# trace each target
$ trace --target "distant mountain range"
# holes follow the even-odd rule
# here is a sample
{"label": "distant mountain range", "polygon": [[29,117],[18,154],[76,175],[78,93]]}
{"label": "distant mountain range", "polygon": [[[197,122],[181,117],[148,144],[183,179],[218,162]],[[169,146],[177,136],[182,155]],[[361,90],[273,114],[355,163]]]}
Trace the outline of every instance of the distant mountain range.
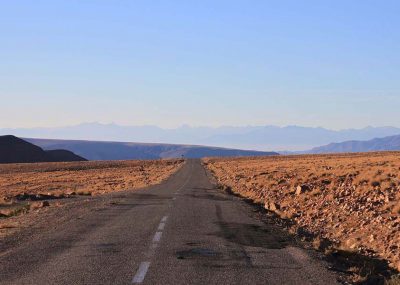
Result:
{"label": "distant mountain range", "polygon": [[21,139],[10,135],[5,136],[0,136],[0,163],[19,163],[42,162],[52,162],[75,161],[82,161],[87,160],[81,157],[76,155],[70,151],[57,149],[46,151],[39,147],[33,144]]}
{"label": "distant mountain range", "polygon": [[39,146],[46,150],[61,149],[66,149],[90,160],[118,160],[141,159],[180,158],[178,157],[193,158],[197,158],[217,156],[217,157],[230,156],[256,156],[279,155],[275,152],[268,152],[252,151],[203,146],[187,145],[159,144],[134,143],[124,142],[111,142],[93,141],[71,140],[62,140],[40,139],[25,138],[26,141]]}
{"label": "distant mountain range", "polygon": [[[275,152],[266,152],[191,145],[162,144],[146,143],[115,142],[72,140],[39,139],[29,138],[21,139],[11,135],[6,136],[0,136],[0,163],[35,162],[69,161],[94,160],[114,160],[147,159],[174,158],[180,157],[191,158],[234,156],[258,156],[279,155]],[[400,135],[399,135],[363,141],[357,140],[346,141],[338,143],[332,143],[305,151],[289,152],[282,152],[282,154],[308,154],[352,152],[386,151],[400,150]]]}
{"label": "distant mountain range", "polygon": [[147,143],[202,145],[240,149],[246,149],[267,151],[272,150],[276,151],[289,150],[307,150],[319,146],[331,143],[352,140],[368,140],[379,137],[391,136],[400,134],[400,128],[392,127],[368,127],[360,129],[332,130],[327,129],[295,126],[280,127],[276,126],[254,126],[234,127],[228,126],[215,128],[207,127],[194,127],[184,126],[173,129],[164,129],[153,126],[122,126],[114,124],[85,123],[79,125],[66,127],[54,128],[8,129],[0,129],[0,134],[12,134],[21,137],[50,138],[71,140],[75,139],[82,140],[105,141],[123,141]]}
{"label": "distant mountain range", "polygon": [[312,153],[316,154],[321,153],[329,153],[352,152],[359,152],[382,151],[396,151],[400,150],[400,135],[396,136],[390,136],[382,138],[376,138],[371,140],[365,141],[357,141],[355,140],[338,143],[333,143],[323,146],[314,148],[304,153]]}

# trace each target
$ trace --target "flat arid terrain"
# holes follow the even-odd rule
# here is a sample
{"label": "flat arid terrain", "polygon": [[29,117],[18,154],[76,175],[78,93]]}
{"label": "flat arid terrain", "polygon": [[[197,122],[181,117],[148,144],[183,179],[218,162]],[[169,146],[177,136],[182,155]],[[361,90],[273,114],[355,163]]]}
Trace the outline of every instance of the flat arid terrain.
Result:
{"label": "flat arid terrain", "polygon": [[0,284],[266,284],[384,284],[398,273],[399,258],[397,254],[399,242],[399,182],[397,174],[400,166],[400,153],[372,153],[348,155],[286,156],[251,158],[167,160],[142,161],[12,164],[0,166],[1,204],[0,235]]}
{"label": "flat arid terrain", "polygon": [[[259,158],[205,159],[204,163],[217,179],[222,188],[262,205],[270,212],[274,212],[292,233],[299,234],[310,241],[317,248],[329,253],[356,254],[367,259],[383,259],[394,269],[400,270],[400,152],[382,152],[374,153],[323,155],[279,156]],[[360,280],[370,272],[346,272],[350,274],[354,273]],[[380,270],[377,268],[363,268],[364,271]]]}
{"label": "flat arid terrain", "polygon": [[[184,164],[179,161],[123,162],[113,164],[109,162],[69,164],[69,168],[58,164],[57,172],[51,164],[6,166],[3,170],[3,176],[20,172],[20,181],[25,181],[29,188],[20,198],[47,199],[35,202],[49,202],[50,206],[31,210],[27,213],[0,220],[20,223],[19,229],[0,238],[0,284],[113,284],[303,284],[336,284],[343,279],[340,273],[330,269],[330,263],[322,259],[322,255],[301,245],[271,219],[265,212],[235,196],[224,192],[216,187],[215,181],[199,160],[188,159]],[[161,180],[160,173],[173,173],[161,183],[140,189],[118,191],[96,195],[104,191],[113,191],[109,184],[116,185],[121,177],[127,181],[125,187],[144,185]],[[93,196],[75,195],[70,198],[50,199],[68,194],[69,184],[78,186],[72,191],[92,191]],[[41,193],[45,188],[50,194],[36,196],[28,193]],[[7,195],[14,197],[22,192],[9,190]],[[39,183],[42,179],[49,181],[46,187]],[[48,185],[59,185],[58,189],[49,189]],[[130,178],[142,172],[141,179]],[[60,190],[60,179],[65,187]],[[103,182],[95,182],[103,176]]]}
{"label": "flat arid terrain", "polygon": [[168,160],[138,161],[113,161],[83,162],[12,164],[0,165],[0,237],[15,230],[19,224],[24,223],[31,219],[30,215],[23,215],[31,212],[38,212],[47,210],[48,206],[59,206],[63,201],[84,196],[98,195],[117,191],[137,189],[161,183],[184,164],[184,160],[178,160],[170,159]]}

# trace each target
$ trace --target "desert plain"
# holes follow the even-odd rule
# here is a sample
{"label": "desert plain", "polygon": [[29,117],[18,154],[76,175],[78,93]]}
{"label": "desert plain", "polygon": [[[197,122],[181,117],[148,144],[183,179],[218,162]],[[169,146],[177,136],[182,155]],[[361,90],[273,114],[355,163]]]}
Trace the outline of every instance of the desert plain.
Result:
{"label": "desert plain", "polygon": [[83,197],[96,196],[113,192],[138,189],[161,183],[175,172],[183,165],[184,161],[176,159],[167,159],[163,160],[103,161],[42,163],[8,164],[0,165],[0,237],[14,232],[21,227],[27,227],[35,222],[35,217],[40,212],[45,212],[49,208],[60,207],[67,201],[72,201]]}
{"label": "desert plain", "polygon": [[[373,153],[282,156],[230,158],[203,158],[203,163],[216,180],[221,189],[245,198],[252,203],[260,204],[267,212],[277,217],[276,221],[292,233],[328,255],[341,252],[342,256],[358,255],[366,259],[362,259],[352,268],[347,266],[343,271],[347,274],[352,274],[354,283],[361,282],[373,272],[380,272],[379,263],[369,262],[369,260],[380,260],[396,271],[400,271],[400,152],[379,152]],[[10,164],[0,165],[0,237],[9,237],[22,228],[30,228],[45,229],[46,223],[72,219],[67,213],[75,211],[74,217],[87,215],[88,211],[99,210],[103,205],[101,200],[91,201],[91,196],[99,197],[125,190],[134,190],[161,183],[182,167],[185,161],[178,159],[166,159],[149,161],[105,161],[25,164]],[[86,207],[75,207],[72,201],[84,200]],[[368,259],[367,266],[359,265]]]}

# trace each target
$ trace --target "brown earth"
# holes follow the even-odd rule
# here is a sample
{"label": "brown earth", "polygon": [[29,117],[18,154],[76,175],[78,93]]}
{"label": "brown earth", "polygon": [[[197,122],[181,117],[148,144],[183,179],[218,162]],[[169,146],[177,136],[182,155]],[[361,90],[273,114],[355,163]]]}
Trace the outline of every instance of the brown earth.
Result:
{"label": "brown earth", "polygon": [[381,152],[375,153],[320,155],[280,156],[257,158],[207,159],[203,161],[217,179],[219,183],[235,193],[264,205],[267,210],[274,212],[283,220],[291,222],[290,231],[298,233],[303,232],[313,236],[315,247],[322,249],[325,241],[339,249],[381,259],[387,260],[392,268],[400,271],[400,152]]}
{"label": "brown earth", "polygon": [[36,215],[19,215],[41,211],[45,212],[48,206],[60,206],[68,198],[97,195],[118,191],[136,189],[160,183],[176,171],[183,165],[184,161],[176,159],[168,160],[124,161],[57,162],[53,163],[9,164],[0,165],[0,236],[8,234],[11,228],[15,231],[16,225],[26,224],[23,220],[32,218]]}

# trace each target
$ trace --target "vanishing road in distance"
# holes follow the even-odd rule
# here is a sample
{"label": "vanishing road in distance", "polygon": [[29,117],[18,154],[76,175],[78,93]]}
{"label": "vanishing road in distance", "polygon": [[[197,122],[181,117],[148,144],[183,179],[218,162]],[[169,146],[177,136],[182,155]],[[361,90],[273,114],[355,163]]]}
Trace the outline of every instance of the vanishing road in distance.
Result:
{"label": "vanishing road in distance", "polygon": [[60,208],[60,216],[49,219],[48,226],[35,228],[19,240],[7,240],[0,248],[0,284],[158,284],[336,284],[336,275],[327,269],[327,265],[313,254],[297,246],[286,233],[253,207],[239,198],[217,189],[199,160],[189,160],[182,168],[162,184],[140,190],[119,192],[75,201]]}

